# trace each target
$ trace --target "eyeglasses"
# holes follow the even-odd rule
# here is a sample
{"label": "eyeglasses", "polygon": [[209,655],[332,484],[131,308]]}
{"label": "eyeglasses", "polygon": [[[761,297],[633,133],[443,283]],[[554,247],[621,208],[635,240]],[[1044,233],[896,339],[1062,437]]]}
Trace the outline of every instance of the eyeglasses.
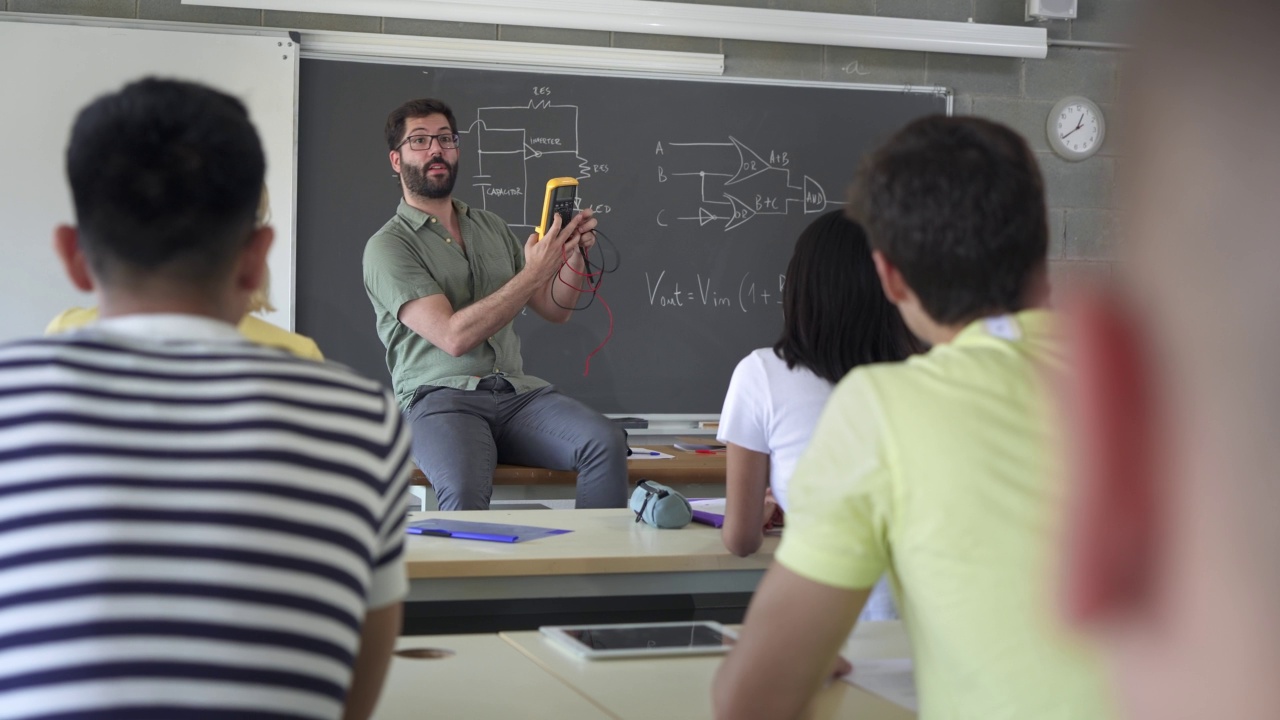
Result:
{"label": "eyeglasses", "polygon": [[459,136],[453,133],[435,135],[421,134],[408,136],[397,148],[398,149],[408,144],[411,149],[417,151],[422,151],[430,148],[433,140],[438,144],[441,149],[455,149],[459,147]]}

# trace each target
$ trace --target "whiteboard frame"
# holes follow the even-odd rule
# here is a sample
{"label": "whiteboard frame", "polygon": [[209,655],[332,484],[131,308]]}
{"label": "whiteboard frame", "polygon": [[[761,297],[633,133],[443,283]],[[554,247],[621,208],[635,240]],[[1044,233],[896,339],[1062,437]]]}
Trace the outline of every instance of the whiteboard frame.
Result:
{"label": "whiteboard frame", "polygon": [[[712,83],[729,83],[736,84],[925,94],[945,98],[945,115],[954,116],[954,92],[948,87],[922,85],[897,85],[788,80],[782,79],[692,75],[658,75],[649,73],[593,71],[590,76],[616,77]],[[518,67],[432,60],[418,58],[359,54],[346,55],[329,50],[313,54],[307,50],[304,33],[299,60],[315,60],[429,67],[442,67],[500,72],[534,72],[558,75],[585,75],[581,69],[552,68],[536,66]],[[609,418],[636,417],[649,421],[649,428],[627,430],[629,435],[640,436],[694,435],[716,435],[717,428],[702,427],[702,423],[719,423],[720,413],[604,413]]]}
{"label": "whiteboard frame", "polygon": [[[292,124],[288,166],[289,195],[281,197],[271,196],[271,214],[275,217],[288,217],[288,234],[280,234],[277,226],[276,246],[283,244],[289,248],[285,263],[288,292],[286,311],[266,314],[266,318],[293,331],[296,321],[296,302],[298,147],[298,118],[301,57],[298,33],[285,28],[227,25],[120,18],[107,18],[41,13],[5,12],[0,15],[0,22],[136,30],[273,38],[285,43],[291,43],[293,73],[292,92]],[[278,294],[278,285],[273,283],[273,295]],[[163,71],[157,70],[156,75],[164,75]]]}

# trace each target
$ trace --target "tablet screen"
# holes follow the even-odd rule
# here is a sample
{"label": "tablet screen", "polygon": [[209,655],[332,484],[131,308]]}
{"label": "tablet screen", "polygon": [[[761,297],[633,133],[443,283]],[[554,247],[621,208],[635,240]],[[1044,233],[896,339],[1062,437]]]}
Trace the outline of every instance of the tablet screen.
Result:
{"label": "tablet screen", "polygon": [[722,647],[732,645],[732,639],[709,626],[697,623],[653,627],[565,629],[563,633],[593,650],[703,648]]}

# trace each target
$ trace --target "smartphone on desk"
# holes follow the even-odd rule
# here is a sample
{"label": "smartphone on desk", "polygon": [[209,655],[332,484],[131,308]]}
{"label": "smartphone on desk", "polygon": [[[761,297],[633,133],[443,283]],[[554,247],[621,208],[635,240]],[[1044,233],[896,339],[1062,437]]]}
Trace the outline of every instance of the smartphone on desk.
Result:
{"label": "smartphone on desk", "polygon": [[556,216],[561,217],[561,228],[565,226],[576,213],[578,179],[569,177],[552,178],[547,182],[544,204],[541,216],[541,223],[535,228],[540,240],[549,231]]}

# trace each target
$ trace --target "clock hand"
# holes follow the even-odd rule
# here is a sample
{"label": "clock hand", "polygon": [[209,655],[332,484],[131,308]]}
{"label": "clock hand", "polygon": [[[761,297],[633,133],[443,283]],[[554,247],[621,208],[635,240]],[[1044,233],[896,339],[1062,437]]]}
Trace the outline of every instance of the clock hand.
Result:
{"label": "clock hand", "polygon": [[1075,132],[1083,128],[1083,123],[1085,115],[1083,113],[1079,119],[1077,126],[1073,130],[1062,136],[1062,139],[1066,140],[1065,139]]}
{"label": "clock hand", "polygon": [[1077,125],[1073,130],[1062,136],[1063,141],[1064,140],[1071,135],[1083,128],[1083,121],[1085,116],[1082,114],[1080,119]]}

